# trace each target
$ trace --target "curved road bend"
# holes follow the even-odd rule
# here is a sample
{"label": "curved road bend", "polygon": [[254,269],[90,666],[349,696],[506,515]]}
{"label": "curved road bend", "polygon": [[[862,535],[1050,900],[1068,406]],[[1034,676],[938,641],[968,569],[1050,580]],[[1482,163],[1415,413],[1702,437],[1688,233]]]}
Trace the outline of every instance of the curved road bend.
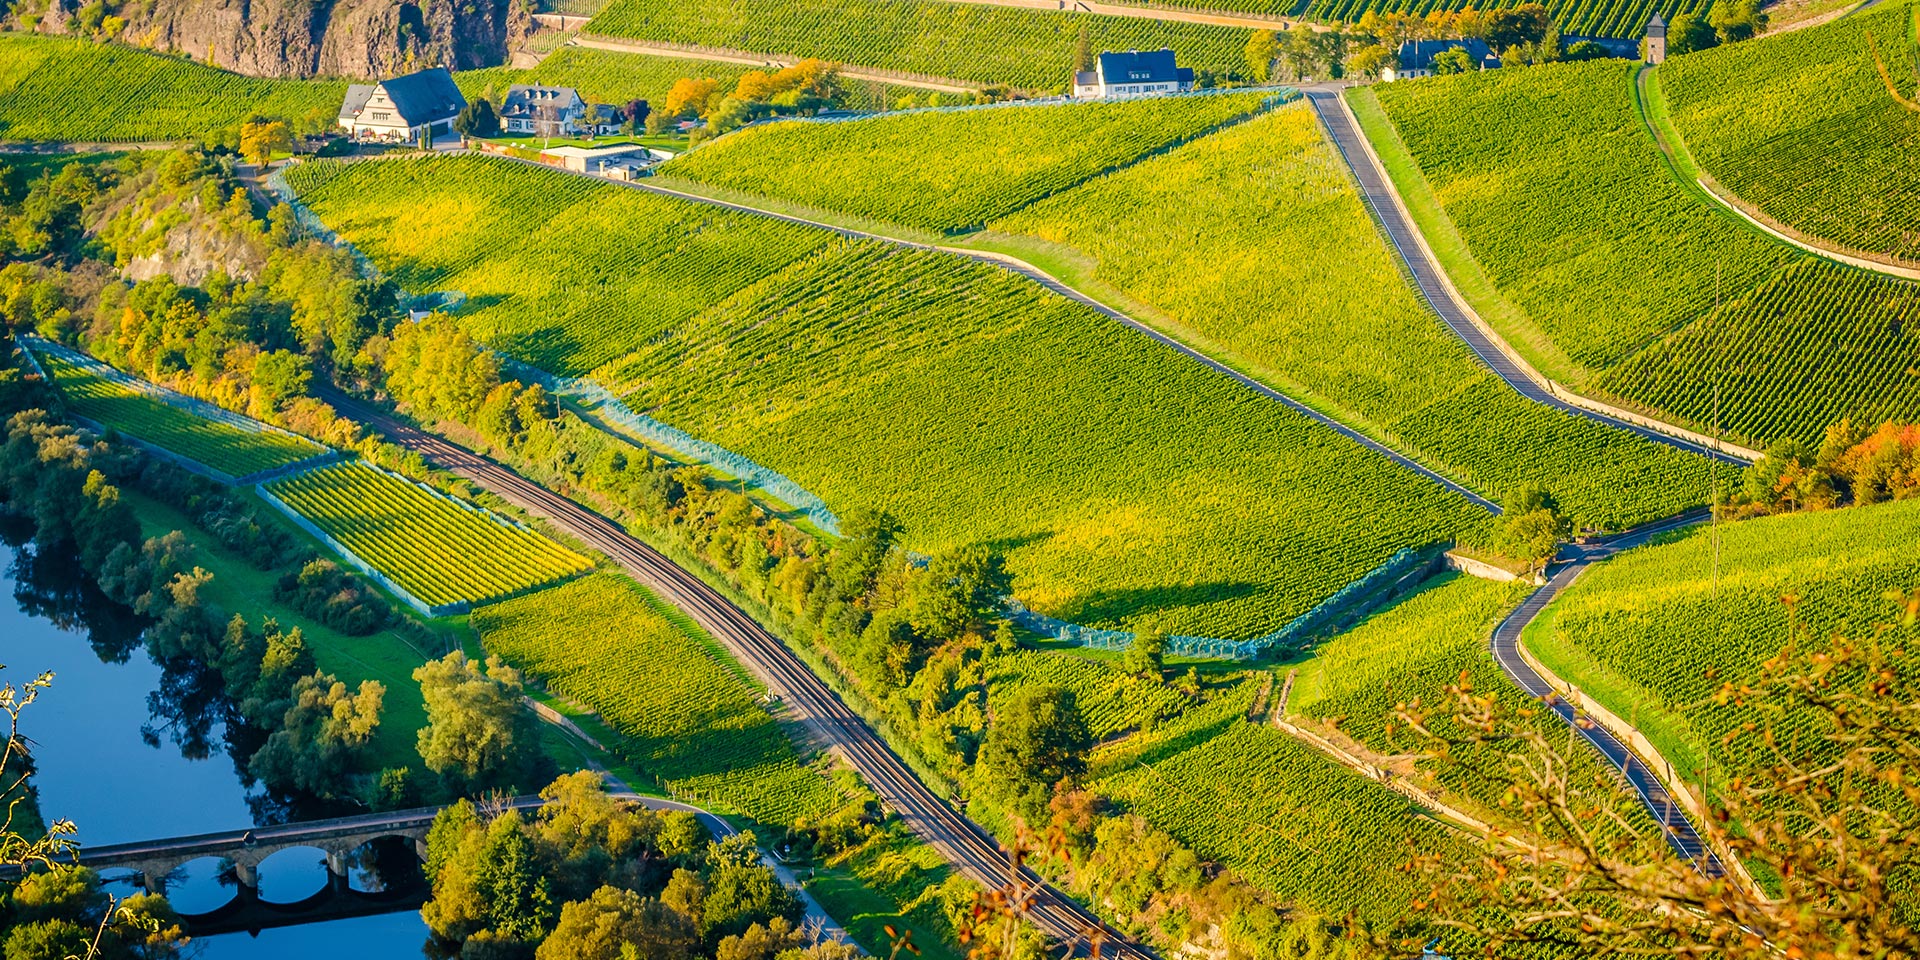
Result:
{"label": "curved road bend", "polygon": [[1603,756],[1622,776],[1658,824],[1672,850],[1711,877],[1725,874],[1725,866],[1699,835],[1682,807],[1674,801],[1659,777],[1631,750],[1600,723],[1580,719],[1577,709],[1558,694],[1519,652],[1522,632],[1562,590],[1571,584],[1593,563],[1649,541],[1655,535],[1703,521],[1705,511],[1694,511],[1647,525],[1578,549],[1580,553],[1496,627],[1491,642],[1492,651],[1502,670],[1528,694],[1539,699]]}
{"label": "curved road bend", "polygon": [[[1087,295],[1023,260],[1001,254],[958,247],[936,246],[825,223],[638,181],[604,180],[609,183],[672,198],[710,205],[741,213],[832,231],[847,238],[873,240],[920,250],[936,251],[961,256],[1022,275],[1059,295],[1074,300],[1239,383],[1258,394],[1275,401],[1404,468],[1417,473],[1496,515],[1500,513],[1500,506],[1459,483],[1440,474],[1352,428],[1240,372],[1126,314]],[[545,164],[509,157],[517,162],[549,170],[559,169]]]}
{"label": "curved road bend", "polygon": [[[628,573],[693,618],[805,716],[809,724],[837,747],[877,794],[964,875],[990,888],[1004,885],[1011,874],[1008,854],[975,823],[951,809],[848,707],[795,654],[716,590],[624,531],[618,524],[526,479],[500,465],[331,390],[315,391],[341,414],[372,427],[403,448],[414,451],[522,507],[539,514],[616,560]],[[1157,954],[1125,937],[1028,869],[1022,867],[1022,879],[1032,890],[1030,920],[1045,933],[1084,949],[1086,930],[1101,931],[1103,954],[1123,960],[1157,960]]]}
{"label": "curved road bend", "polygon": [[1384,172],[1364,146],[1359,131],[1339,102],[1338,90],[1306,90],[1306,96],[1354,176],[1358,188],[1428,305],[1482,362],[1513,389],[1529,400],[1639,435],[1644,438],[1733,465],[1746,466],[1746,461],[1702,444],[1614,418],[1562,401],[1535,381],[1499,347],[1485,331],[1473,322],[1445,283],[1440,267],[1428,256],[1390,189]]}

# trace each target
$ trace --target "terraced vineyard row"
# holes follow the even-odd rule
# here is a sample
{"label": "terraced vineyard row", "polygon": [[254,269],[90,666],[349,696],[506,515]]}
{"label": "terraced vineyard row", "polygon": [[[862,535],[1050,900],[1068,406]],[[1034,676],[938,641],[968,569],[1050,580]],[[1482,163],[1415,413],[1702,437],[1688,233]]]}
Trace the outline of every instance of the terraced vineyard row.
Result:
{"label": "terraced vineyard row", "polygon": [[493,599],[560,579],[590,569],[590,560],[539,535],[505,523],[357,461],[307,471],[267,484],[267,489],[287,505],[426,604],[436,606]]}
{"label": "terraced vineyard row", "polygon": [[[1913,4],[1895,0],[1828,25],[1716,48],[1673,60],[1660,68],[1661,87],[1672,108],[1672,118],[1696,159],[1721,185],[1789,227],[1858,251],[1920,262],[1920,171],[1910,160],[1920,148],[1920,111],[1898,102],[1895,94],[1914,100],[1917,51]],[[1895,88],[1890,90],[1876,66],[1876,52]]]}
{"label": "terraced vineyard row", "polygon": [[1242,94],[1092,103],[1050,107],[1015,106],[959,112],[927,112],[831,124],[796,122],[753,127],[703,146],[662,167],[661,173],[851,214],[938,231],[957,232],[972,229],[1096,174],[1256,110],[1270,94]]}
{"label": "terraced vineyard row", "polygon": [[1387,438],[1403,451],[1493,498],[1529,480],[1548,483],[1581,524],[1612,530],[1678,512],[1706,497],[1698,461],[1672,449],[1531,403],[1500,383],[1417,298],[1362,204],[1343,164],[1306,105],[1293,105],[1041,201],[992,225],[992,229],[1065,246],[1095,261],[1094,275],[1165,314],[1163,329],[1289,392],[1331,406],[1346,420]]}
{"label": "terraced vineyard row", "polygon": [[[1920,408],[1920,377],[1910,374],[1920,337],[1911,327],[1915,285],[1820,263],[1753,230],[1676,181],[1638,115],[1630,66],[1598,62],[1548,65],[1542,69],[1488,72],[1429,84],[1382,84],[1376,95],[1442,207],[1502,296],[1526,316],[1483,310],[1504,335],[1556,378],[1704,432],[1712,428],[1712,381],[1722,379],[1725,422],[1737,440],[1759,447],[1786,435],[1817,443],[1825,425],[1846,415],[1865,422]],[[1353,96],[1362,111],[1376,91]],[[1714,315],[1716,291],[1727,307]]]}
{"label": "terraced vineyard row", "polygon": [[1600,379],[1602,389],[1636,398],[1699,424],[1713,424],[1717,381],[1721,422],[1730,437],[1761,445],[1769,438],[1794,436],[1813,443],[1831,423],[1849,417],[1863,423],[1920,419],[1920,285],[1808,258],[1776,274],[1763,285],[1658,343]]}
{"label": "terraced vineyard row", "polygon": [[[1656,11],[1669,20],[1681,13],[1702,12],[1711,7],[1713,0],[1547,0],[1548,11],[1563,33],[1587,36],[1635,38],[1643,36],[1646,23]],[[1496,0],[1486,3],[1470,3],[1465,0],[1301,0],[1292,12],[1319,21],[1355,22],[1368,12],[1428,14],[1437,10],[1451,12],[1467,7],[1479,10],[1489,10],[1516,6],[1531,0]],[[1249,2],[1258,8],[1261,0],[1192,0],[1194,5],[1228,9],[1247,9],[1239,4]]]}
{"label": "terraced vineyard row", "polygon": [[870,242],[844,241],[712,308],[599,375],[610,384],[624,384],[626,403],[786,474],[836,508],[885,503],[907,524],[916,549],[931,552],[968,543],[1007,543],[1018,596],[1032,608],[1081,624],[1108,625],[1149,610],[1162,611],[1169,633],[1237,639],[1266,633],[1406,546],[1429,542],[1487,520],[1464,500],[1088,309],[996,267]]}
{"label": "terraced vineyard row", "polygon": [[38,358],[74,413],[236,478],[304,460],[324,452],[320,446],[288,434],[262,429],[255,431],[209,420],[158,400],[137,389],[110,380],[58,356],[43,354]]}
{"label": "terraced vineyard row", "polygon": [[469,297],[462,315],[470,332],[490,345],[559,374],[581,376],[830,240],[830,233],[545,171],[497,158],[464,157],[349,164],[323,162],[296,166],[286,178],[304,202],[411,291],[459,290]]}
{"label": "terraced vineyard row", "polygon": [[608,746],[643,773],[680,793],[720,799],[763,823],[784,824],[821,816],[847,801],[824,777],[800,764],[789,739],[757,700],[758,689],[725,663],[713,640],[636,584],[617,574],[598,574],[528,596],[475,609],[471,621],[487,650],[522,667],[551,691],[592,709],[622,740]]}
{"label": "terraced vineyard row", "polygon": [[[461,314],[473,333],[489,338],[499,317],[583,314],[626,295],[623,286],[677,291],[643,341],[609,323],[576,325],[582,354],[631,353],[594,374],[632,407],[780,472],[823,499],[838,514],[882,504],[904,520],[913,549],[929,553],[964,544],[1000,543],[1029,606],[1083,624],[1118,624],[1147,609],[1167,610],[1169,632],[1232,638],[1262,635],[1405,547],[1434,542],[1488,522],[1471,504],[1086,308],[998,268],[731,215],[609,187],[589,200],[555,204],[546,197],[579,177],[461,159],[357,164],[327,182],[313,206],[339,232],[387,269],[403,272],[416,257],[487,305]],[[739,227],[735,260],[762,269],[778,258],[750,245],[758,236],[816,251],[720,300],[692,283],[668,288],[683,254],[663,253],[640,274],[617,275],[606,254],[701,221],[717,226],[688,240],[688,248]],[[438,212],[472,209],[474,218],[444,229]],[[564,373],[580,361],[562,352],[538,358]],[[447,270],[484,250],[495,253],[491,264]],[[525,195],[531,216],[499,217]]]}
{"label": "terraced vineyard row", "polygon": [[345,81],[270,80],[244,76],[178,58],[112,44],[17,33],[0,33],[0,140],[31,140],[120,142],[198,138],[235,128],[253,114],[292,120],[318,111],[331,118],[345,93]]}
{"label": "terraced vineyard row", "polygon": [[1181,713],[1188,706],[1186,697],[1165,684],[1126,674],[1115,665],[1075,654],[1024,650],[990,659],[987,678],[993,706],[1022,686],[1046,684],[1058,685],[1070,689],[1094,739],[1101,740],[1131,729],[1150,726]]}
{"label": "terraced vineyard row", "polygon": [[814,57],[848,64],[950,78],[983,85],[1002,84],[1039,91],[1063,90],[1069,83],[1076,40],[1085,29],[1093,50],[1175,49],[1183,66],[1222,71],[1243,70],[1247,30],[1142,19],[922,0],[615,0],[586,26],[587,33],[644,40],[703,45],[792,58]]}
{"label": "terraced vineyard row", "polygon": [[[1796,714],[1778,715],[1753,706],[1703,704],[1724,684],[1740,685],[1791,641],[1790,617],[1798,617],[1816,643],[1837,629],[1863,633],[1898,616],[1885,592],[1920,588],[1920,558],[1911,547],[1920,540],[1920,501],[1904,501],[1837,511],[1765,518],[1721,526],[1717,579],[1712,540],[1702,529],[1681,542],[1640,548],[1592,568],[1528,629],[1525,642],[1550,668],[1641,727],[1679,771],[1694,771],[1710,763],[1724,770],[1741,770],[1764,758],[1764,750],[1751,736],[1739,736],[1743,723],[1774,724],[1783,737],[1811,727],[1812,717]],[[1798,598],[1793,612],[1781,601],[1786,595]]]}

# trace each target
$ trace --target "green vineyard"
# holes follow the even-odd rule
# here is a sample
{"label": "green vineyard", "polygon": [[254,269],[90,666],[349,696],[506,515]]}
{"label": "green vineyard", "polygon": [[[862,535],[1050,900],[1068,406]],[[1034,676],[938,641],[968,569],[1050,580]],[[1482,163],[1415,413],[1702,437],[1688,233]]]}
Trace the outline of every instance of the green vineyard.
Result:
{"label": "green vineyard", "polygon": [[590,569],[591,561],[542,537],[426,490],[359,461],[323,467],[272,482],[264,489],[424,603],[434,606],[479,602],[512,594]]}
{"label": "green vineyard", "polygon": [[1597,381],[1608,392],[1630,396],[1699,424],[1721,423],[1727,435],[1761,445],[1771,438],[1792,436],[1814,444],[1829,425],[1849,416],[1861,423],[1920,420],[1920,285],[1808,258],[1780,271],[1766,282],[1641,353]]}
{"label": "green vineyard", "polygon": [[[1637,110],[1631,69],[1612,62],[1562,64],[1377,88],[1378,103],[1398,129],[1399,142],[1382,144],[1390,152],[1403,143],[1444,211],[1502,297],[1525,316],[1488,315],[1510,342],[1572,385],[1706,433],[1714,429],[1714,387],[1721,387],[1720,423],[1730,440],[1758,448],[1784,436],[1817,443],[1826,425],[1845,416],[1866,422],[1920,411],[1920,333],[1913,324],[1916,285],[1823,263],[1760,233],[1677,181]],[[1369,110],[1373,93],[1355,95],[1356,113]]]}
{"label": "green vineyard", "polygon": [[[1920,111],[1895,98],[1915,99],[1915,9],[1909,2],[1888,2],[1828,25],[1726,46],[1675,59],[1660,68],[1661,86],[1671,105],[1673,119],[1697,161],[1726,189],[1790,228],[1864,253],[1920,262],[1920,171],[1911,160],[1920,149]],[[1894,86],[1890,89],[1874,60],[1877,53]]]}
{"label": "green vineyard", "polygon": [[[1553,670],[1641,728],[1677,770],[1740,770],[1766,758],[1765,747],[1740,733],[1745,723],[1775,723],[1783,737],[1809,722],[1802,714],[1776,716],[1757,707],[1706,703],[1723,684],[1740,685],[1791,641],[1790,616],[1804,623],[1815,641],[1838,629],[1863,634],[1899,615],[1885,593],[1920,588],[1920,501],[1903,501],[1839,511],[1763,518],[1720,527],[1717,566],[1713,538],[1702,528],[1678,543],[1640,548],[1592,569],[1562,595],[1528,628],[1524,642]],[[1791,614],[1782,599],[1798,598]]]}
{"label": "green vineyard", "polygon": [[663,174],[855,215],[948,233],[972,229],[1099,173],[1257,110],[1268,94],[1243,94],[1034,107],[1020,106],[953,112],[923,112],[847,122],[791,122],[750,128],[705,145],[662,167]]}
{"label": "green vineyard", "polygon": [[549,691],[591,709],[621,740],[607,745],[638,770],[676,792],[721,800],[761,822],[780,824],[818,817],[847,802],[825,778],[799,763],[790,740],[757,700],[759,691],[724,661],[724,655],[700,629],[624,576],[598,574],[528,596],[475,609],[471,621],[488,653],[499,655],[525,670]]}
{"label": "green vineyard", "polygon": [[461,314],[470,332],[490,345],[567,376],[587,373],[829,241],[830,233],[772,220],[663,198],[612,185],[535,169],[499,158],[464,157],[450,160],[406,160],[375,164],[309,163],[293,168],[287,180],[324,221],[412,291],[459,290],[469,299]]}
{"label": "green vineyard", "polygon": [[1495,498],[1526,481],[1547,482],[1580,523],[1615,530],[1705,501],[1697,461],[1672,449],[1528,402],[1496,379],[1417,297],[1363,205],[1344,166],[1306,104],[1293,105],[1051,197],[992,225],[992,229],[1062,245],[1095,261],[1094,276],[1159,311],[1161,329],[1381,437],[1408,455]]}
{"label": "green vineyard", "polygon": [[1487,521],[1468,502],[1089,309],[997,267],[870,242],[841,242],[714,307],[606,370],[601,379],[623,390],[629,405],[780,471],[840,510],[883,503],[906,523],[915,549],[931,552],[971,543],[1006,543],[1017,595],[1031,607],[1076,623],[1107,625],[1153,609],[1165,613],[1168,632],[1233,639],[1265,634],[1404,547],[1430,543]]}
{"label": "green vineyard", "polygon": [[294,463],[325,452],[318,445],[287,434],[265,429],[251,430],[201,417],[179,407],[159,401],[147,393],[50,354],[42,354],[38,360],[57,385],[69,408],[76,414],[236,478]]}
{"label": "green vineyard", "polygon": [[0,32],[0,140],[131,142],[203,138],[234,128],[254,114],[293,121],[317,113],[332,118],[347,88],[344,81],[271,80],[244,76],[178,58],[112,44]]}
{"label": "green vineyard", "polygon": [[1083,29],[1093,50],[1175,49],[1183,66],[1222,71],[1244,70],[1248,30],[1143,19],[928,0],[687,0],[614,0],[586,26],[587,33],[649,41],[701,45],[789,58],[812,58],[985,85],[1002,84],[1038,91],[1064,90],[1069,84],[1075,45]]}
{"label": "green vineyard", "polygon": [[[503,163],[458,159],[352,165],[324,170],[301,190],[339,233],[412,288],[462,290],[487,304],[460,314],[470,331],[553,370],[577,370],[582,357],[628,355],[595,373],[634,408],[788,476],[839,512],[884,504],[906,522],[914,548],[926,552],[982,542],[1005,543],[1018,595],[1037,609],[1080,623],[1115,624],[1147,609],[1167,609],[1170,632],[1229,637],[1262,635],[1395,553],[1485,525],[1486,517],[1465,501],[1086,308],[1003,270],[942,255],[836,240],[831,234]],[[566,324],[569,334],[544,342],[502,329],[518,323]],[[681,249],[649,247],[648,235],[679,238]],[[655,315],[615,309],[645,296]]]}
{"label": "green vineyard", "polygon": [[[1639,39],[1644,33],[1647,22],[1656,11],[1670,21],[1680,13],[1705,13],[1712,5],[1712,0],[1548,0],[1545,5],[1563,34]],[[1305,17],[1325,22],[1355,22],[1367,12],[1427,14],[1437,11],[1453,12],[1465,8],[1488,10],[1517,6],[1530,0],[1494,0],[1488,3],[1468,2],[1464,0],[1304,0],[1293,12]]]}
{"label": "green vineyard", "polygon": [[1187,706],[1187,698],[1165,684],[1125,673],[1114,664],[1072,653],[1023,650],[1016,653],[996,656],[988,661],[987,679],[991,709],[1022,687],[1047,684],[1061,686],[1071,691],[1093,737],[1100,741],[1129,730],[1151,726],[1180,714]]}

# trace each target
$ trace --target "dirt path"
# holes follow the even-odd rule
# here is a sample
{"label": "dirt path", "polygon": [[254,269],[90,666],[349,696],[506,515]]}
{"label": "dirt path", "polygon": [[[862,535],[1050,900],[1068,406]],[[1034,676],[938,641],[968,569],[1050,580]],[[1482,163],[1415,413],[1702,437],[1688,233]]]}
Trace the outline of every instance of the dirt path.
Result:
{"label": "dirt path", "polygon": [[[796,62],[790,58],[760,55],[742,51],[726,51],[684,48],[679,46],[581,35],[571,39],[567,45],[624,53],[682,59],[694,59],[780,69]],[[956,80],[938,80],[927,78],[908,78],[896,75],[877,73],[843,65],[839,72],[840,77],[949,93],[969,93],[978,89],[978,85],[965,85]]]}

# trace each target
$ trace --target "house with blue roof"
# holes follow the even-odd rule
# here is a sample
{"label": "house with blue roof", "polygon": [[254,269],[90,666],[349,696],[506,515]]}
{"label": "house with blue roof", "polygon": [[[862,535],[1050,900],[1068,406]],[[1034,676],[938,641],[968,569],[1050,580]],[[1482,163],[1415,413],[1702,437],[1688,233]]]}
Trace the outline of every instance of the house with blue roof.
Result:
{"label": "house with blue roof", "polygon": [[353,139],[397,143],[418,143],[425,134],[428,138],[453,135],[453,120],[468,104],[446,68],[437,67],[370,85],[356,84],[349,87],[337,120]]}
{"label": "house with blue roof", "polygon": [[1185,91],[1193,87],[1194,75],[1192,69],[1178,67],[1174,53],[1170,48],[1153,51],[1104,52],[1098,56],[1094,70],[1075,72],[1072,95],[1079,99],[1100,99],[1145,96]]}

